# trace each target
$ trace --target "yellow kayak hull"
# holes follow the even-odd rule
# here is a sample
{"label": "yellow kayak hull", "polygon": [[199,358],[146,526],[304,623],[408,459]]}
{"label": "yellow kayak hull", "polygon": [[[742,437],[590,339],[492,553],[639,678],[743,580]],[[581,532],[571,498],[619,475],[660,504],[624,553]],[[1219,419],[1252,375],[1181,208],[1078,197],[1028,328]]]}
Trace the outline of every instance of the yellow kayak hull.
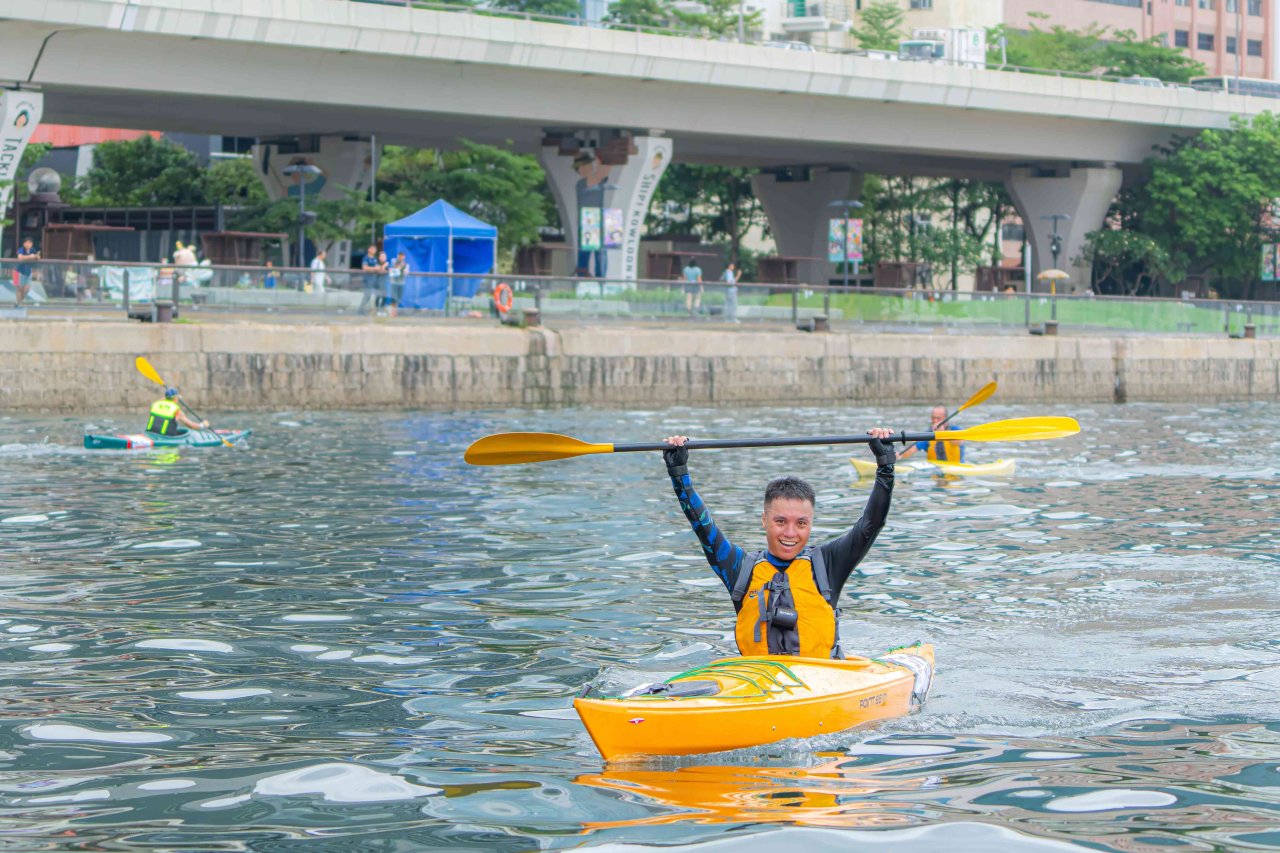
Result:
{"label": "yellow kayak hull", "polygon": [[[917,472],[929,474],[953,476],[988,476],[997,477],[1014,475],[1016,466],[1014,460],[998,460],[986,463],[934,462],[912,458],[895,465],[895,475],[905,475]],[[873,479],[877,468],[876,462],[852,457],[850,461],[860,478]]]}
{"label": "yellow kayak hull", "polygon": [[639,690],[654,688],[664,692],[608,698],[578,698],[573,705],[602,756],[608,761],[659,755],[690,755],[754,747],[787,739],[839,732],[872,721],[904,715],[923,702],[933,677],[934,655],[931,644],[917,644],[888,651],[878,659],[856,657],[843,660],[774,656],[725,658]]}

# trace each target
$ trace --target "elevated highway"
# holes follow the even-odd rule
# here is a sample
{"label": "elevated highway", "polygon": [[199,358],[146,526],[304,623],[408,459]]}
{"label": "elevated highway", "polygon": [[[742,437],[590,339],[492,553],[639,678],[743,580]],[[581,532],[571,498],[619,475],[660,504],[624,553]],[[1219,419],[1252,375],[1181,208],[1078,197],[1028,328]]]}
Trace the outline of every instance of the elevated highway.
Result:
{"label": "elevated highway", "polygon": [[[1044,212],[1075,212],[1065,238],[1068,252],[1098,222],[1122,176],[1175,134],[1228,125],[1233,115],[1250,115],[1274,105],[1245,97],[940,65],[891,62],[858,56],[776,50],[749,45],[337,0],[0,0],[0,86],[37,89],[44,95],[44,121],[261,137],[377,137],[379,142],[450,147],[459,137],[546,152],[549,138],[598,133],[665,138],[676,161],[748,166],[769,170],[798,166],[826,168],[832,186],[801,191],[766,179],[757,186],[775,220],[857,191],[857,173],[965,176],[1008,181],[1042,249],[1037,217]],[[778,235],[798,252],[802,249],[784,227]],[[1080,207],[1080,193],[1106,198]],[[1035,181],[1063,180],[1049,193]],[[811,233],[815,215],[804,215],[802,229]]]}

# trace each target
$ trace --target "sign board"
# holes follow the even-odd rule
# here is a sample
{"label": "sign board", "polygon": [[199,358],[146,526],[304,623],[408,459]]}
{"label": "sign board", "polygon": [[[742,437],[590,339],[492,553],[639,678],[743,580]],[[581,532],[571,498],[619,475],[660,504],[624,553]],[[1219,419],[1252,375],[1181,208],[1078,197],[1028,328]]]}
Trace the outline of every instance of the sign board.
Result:
{"label": "sign board", "polygon": [[829,220],[828,247],[828,261],[832,263],[843,263],[847,261],[863,261],[862,229],[863,221],[859,219],[838,219]]}
{"label": "sign board", "polygon": [[601,215],[601,208],[585,207],[580,209],[579,251],[597,251],[602,248]]}

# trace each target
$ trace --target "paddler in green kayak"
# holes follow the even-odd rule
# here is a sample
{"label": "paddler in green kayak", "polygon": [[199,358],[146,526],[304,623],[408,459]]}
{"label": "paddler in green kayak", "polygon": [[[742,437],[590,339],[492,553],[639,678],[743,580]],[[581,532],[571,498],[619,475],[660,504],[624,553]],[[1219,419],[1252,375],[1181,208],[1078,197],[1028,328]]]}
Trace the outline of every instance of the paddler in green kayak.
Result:
{"label": "paddler in green kayak", "polygon": [[153,403],[150,410],[146,428],[146,432],[167,436],[185,435],[188,430],[197,430],[209,427],[207,421],[194,421],[183,412],[179,403],[180,397],[178,389],[172,386],[166,386],[164,390],[164,398]]}
{"label": "paddler in green kayak", "polygon": [[673,488],[714,572],[729,591],[737,616],[735,632],[739,653],[745,656],[771,654],[823,658],[844,658],[838,635],[838,598],[848,578],[869,550],[886,521],[893,489],[895,453],[891,445],[882,441],[892,433],[888,428],[869,429],[870,445],[878,466],[874,485],[862,516],[845,534],[815,547],[809,544],[817,501],[812,487],[805,481],[791,476],[773,480],[766,486],[762,519],[768,549],[749,552],[729,542],[694,489],[688,471],[687,436],[677,435],[664,440],[671,447],[663,453]]}
{"label": "paddler in green kayak", "polygon": [[[964,462],[964,450],[962,441],[920,441],[903,451],[898,458],[904,461],[918,450],[926,452],[928,461],[933,462]],[[939,404],[931,409],[930,422],[930,431],[934,433],[957,429],[954,424],[944,423],[947,419],[947,409]]]}

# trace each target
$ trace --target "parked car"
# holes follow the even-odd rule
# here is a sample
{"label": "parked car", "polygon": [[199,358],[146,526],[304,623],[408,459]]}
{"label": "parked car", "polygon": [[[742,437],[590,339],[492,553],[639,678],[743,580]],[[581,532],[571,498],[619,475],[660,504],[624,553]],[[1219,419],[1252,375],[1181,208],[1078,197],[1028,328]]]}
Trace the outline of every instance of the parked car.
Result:
{"label": "parked car", "polygon": [[1134,75],[1117,80],[1120,84],[1132,85],[1156,88],[1164,88],[1165,84],[1157,78]]}
{"label": "parked car", "polygon": [[806,52],[815,52],[815,48],[810,44],[799,41],[775,40],[766,42],[764,46],[772,48]]}

